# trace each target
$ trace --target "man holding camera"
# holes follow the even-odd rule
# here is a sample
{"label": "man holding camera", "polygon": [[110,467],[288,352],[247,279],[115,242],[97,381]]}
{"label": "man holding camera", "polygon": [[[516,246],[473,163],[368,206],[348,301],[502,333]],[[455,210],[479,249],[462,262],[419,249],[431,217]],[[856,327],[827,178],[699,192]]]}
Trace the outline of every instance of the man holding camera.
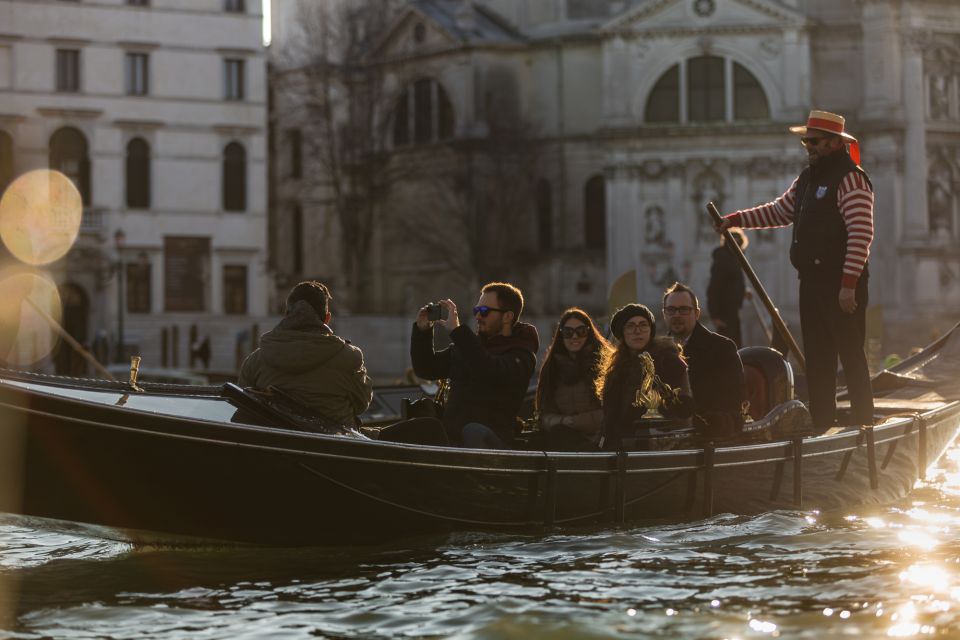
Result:
{"label": "man holding camera", "polygon": [[[412,332],[411,357],[414,371],[420,378],[433,379],[449,378],[450,385],[442,419],[450,442],[470,448],[503,449],[512,446],[518,425],[518,417],[536,362],[539,340],[535,326],[518,321],[523,309],[523,297],[521,291],[511,284],[495,282],[484,286],[473,312],[477,325],[476,333],[460,322],[456,305],[449,299],[427,305],[420,309]],[[433,345],[433,325],[439,325],[449,330],[452,345],[436,352]]]}

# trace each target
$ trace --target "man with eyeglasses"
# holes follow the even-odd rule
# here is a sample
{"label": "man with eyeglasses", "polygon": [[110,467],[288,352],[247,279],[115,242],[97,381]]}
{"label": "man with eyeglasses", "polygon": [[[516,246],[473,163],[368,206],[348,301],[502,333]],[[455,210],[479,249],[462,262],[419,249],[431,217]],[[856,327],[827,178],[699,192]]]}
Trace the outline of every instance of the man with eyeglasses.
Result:
{"label": "man with eyeglasses", "polygon": [[[414,372],[423,379],[450,379],[450,385],[442,419],[450,442],[464,447],[493,449],[508,448],[512,445],[519,425],[518,416],[535,367],[539,341],[537,330],[533,325],[519,322],[523,307],[523,296],[518,288],[508,283],[494,282],[484,286],[473,312],[477,325],[476,333],[460,322],[456,305],[448,299],[438,302],[446,311],[446,319],[430,320],[427,305],[419,311],[412,333],[411,356]],[[439,325],[449,330],[452,344],[439,352],[433,345],[433,325]]]}
{"label": "man with eyeglasses", "polygon": [[736,435],[743,425],[742,407],[745,396],[743,367],[735,343],[728,338],[708,330],[700,321],[701,311],[697,297],[691,288],[683,283],[676,282],[663,293],[662,312],[671,336],[680,345],[688,366],[688,373],[694,406],[694,425],[707,435],[721,438]]}
{"label": "man with eyeglasses", "polygon": [[801,136],[800,141],[807,151],[809,164],[784,194],[772,202],[725,216],[717,228],[719,232],[731,227],[768,228],[794,225],[790,257],[800,279],[799,306],[810,411],[815,429],[824,432],[836,424],[837,359],[842,363],[851,403],[850,424],[872,424],[874,410],[869,372],[864,351],[866,309],[868,302],[868,256],[874,233],[873,222],[874,195],[869,177],[859,165],[860,154],[857,139],[844,131],[845,120],[841,115],[813,110],[806,125],[791,127],[790,131]]}

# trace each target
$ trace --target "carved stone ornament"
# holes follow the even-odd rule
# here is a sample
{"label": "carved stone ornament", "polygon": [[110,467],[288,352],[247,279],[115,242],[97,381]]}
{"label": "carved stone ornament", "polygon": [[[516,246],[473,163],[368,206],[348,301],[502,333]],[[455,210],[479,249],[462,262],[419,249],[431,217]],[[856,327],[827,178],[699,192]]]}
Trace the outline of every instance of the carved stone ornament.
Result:
{"label": "carved stone ornament", "polygon": [[716,8],[716,4],[715,0],[694,0],[693,7],[694,12],[697,16],[706,18],[714,14]]}
{"label": "carved stone ornament", "polygon": [[782,50],[783,44],[780,39],[772,38],[765,38],[760,43],[760,47],[763,52],[771,56],[776,56],[780,54]]}

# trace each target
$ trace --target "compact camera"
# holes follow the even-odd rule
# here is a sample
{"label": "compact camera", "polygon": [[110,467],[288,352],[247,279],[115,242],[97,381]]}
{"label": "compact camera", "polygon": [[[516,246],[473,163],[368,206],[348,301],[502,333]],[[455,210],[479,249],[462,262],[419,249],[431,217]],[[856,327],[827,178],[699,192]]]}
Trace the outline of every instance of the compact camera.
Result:
{"label": "compact camera", "polygon": [[434,302],[427,305],[427,319],[430,321],[435,321],[447,318],[448,315],[447,308],[439,303]]}

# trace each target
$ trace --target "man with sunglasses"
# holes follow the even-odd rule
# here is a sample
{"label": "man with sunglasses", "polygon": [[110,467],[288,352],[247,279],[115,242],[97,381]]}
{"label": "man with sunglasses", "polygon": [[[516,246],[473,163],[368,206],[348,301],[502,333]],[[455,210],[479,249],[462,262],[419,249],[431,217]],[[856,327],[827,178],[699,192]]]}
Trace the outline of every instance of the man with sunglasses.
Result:
{"label": "man with sunglasses", "polygon": [[873,237],[873,214],[874,196],[870,179],[859,165],[860,154],[857,139],[844,131],[845,118],[836,114],[813,110],[806,125],[791,127],[790,131],[801,136],[800,141],[807,152],[809,165],[784,194],[772,202],[725,216],[717,230],[721,232],[729,227],[766,228],[794,225],[790,257],[800,279],[799,306],[810,410],[815,430],[824,431],[836,425],[836,393],[838,356],[843,367],[851,404],[850,424],[872,424],[874,409],[868,368],[864,351],[865,331],[865,313],[868,302],[868,256]]}
{"label": "man with sunglasses", "polygon": [[697,297],[691,288],[683,283],[676,282],[663,293],[662,312],[670,334],[682,348],[682,353],[687,362],[690,385],[694,406],[694,425],[706,435],[719,438],[735,436],[743,425],[742,405],[745,398],[744,375],[742,363],[735,344],[731,339],[709,330],[700,321],[701,311]]}
{"label": "man with sunglasses", "polygon": [[[449,378],[450,384],[442,419],[450,442],[470,448],[506,449],[512,445],[519,424],[518,417],[536,362],[539,340],[535,326],[518,321],[523,309],[523,296],[518,288],[508,283],[494,282],[484,286],[473,312],[477,325],[476,333],[460,322],[456,305],[449,298],[438,303],[446,309],[446,319],[429,320],[428,305],[420,309],[412,331],[411,358],[414,371],[420,378],[431,379]],[[439,325],[449,330],[452,344],[439,352],[433,345],[433,325]]]}

